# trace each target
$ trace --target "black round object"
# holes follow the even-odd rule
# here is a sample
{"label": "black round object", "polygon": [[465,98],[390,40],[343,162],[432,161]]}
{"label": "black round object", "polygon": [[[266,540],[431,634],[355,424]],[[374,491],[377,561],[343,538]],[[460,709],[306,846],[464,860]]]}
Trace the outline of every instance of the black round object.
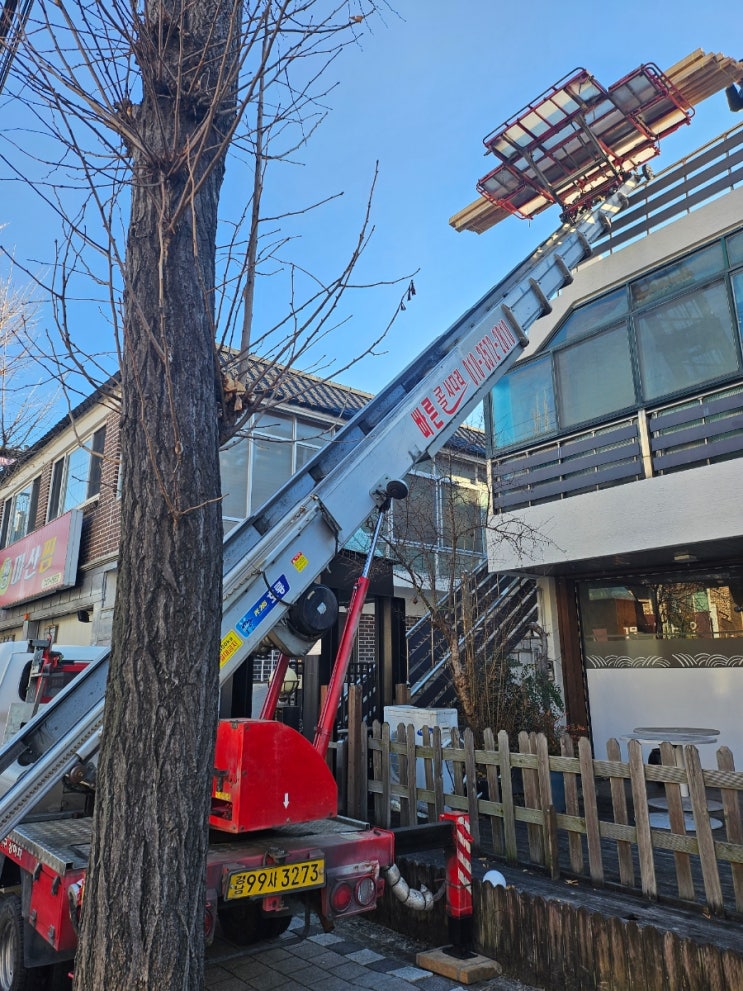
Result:
{"label": "black round object", "polygon": [[301,636],[316,639],[333,627],[337,619],[338,605],[334,592],[326,586],[318,584],[312,584],[289,609],[287,619],[291,628]]}

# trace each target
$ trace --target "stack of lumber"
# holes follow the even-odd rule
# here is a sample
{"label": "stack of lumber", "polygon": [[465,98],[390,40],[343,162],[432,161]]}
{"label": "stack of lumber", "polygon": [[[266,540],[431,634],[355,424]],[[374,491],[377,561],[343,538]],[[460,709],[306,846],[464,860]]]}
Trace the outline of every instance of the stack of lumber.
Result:
{"label": "stack of lumber", "polygon": [[665,74],[687,103],[688,106],[692,106],[736,83],[743,78],[743,62],[720,54],[706,53],[698,49],[667,70]]}
{"label": "stack of lumber", "polygon": [[[732,84],[743,80],[743,62],[721,54],[708,53],[698,49],[666,70],[665,74],[680,94],[688,107],[694,106],[703,100],[720,92]],[[449,223],[457,232],[469,231],[480,234],[488,230],[512,214],[481,196],[450,218]]]}

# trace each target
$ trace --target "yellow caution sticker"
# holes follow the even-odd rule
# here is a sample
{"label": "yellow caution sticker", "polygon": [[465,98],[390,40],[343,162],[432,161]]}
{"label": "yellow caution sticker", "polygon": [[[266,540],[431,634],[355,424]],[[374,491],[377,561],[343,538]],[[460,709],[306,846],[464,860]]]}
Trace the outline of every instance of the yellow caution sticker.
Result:
{"label": "yellow caution sticker", "polygon": [[224,666],[234,655],[242,645],[243,641],[234,630],[230,630],[223,638],[221,642],[220,659],[220,668]]}
{"label": "yellow caution sticker", "polygon": [[302,572],[308,564],[308,560],[305,555],[301,551],[290,560],[292,564],[298,572]]}

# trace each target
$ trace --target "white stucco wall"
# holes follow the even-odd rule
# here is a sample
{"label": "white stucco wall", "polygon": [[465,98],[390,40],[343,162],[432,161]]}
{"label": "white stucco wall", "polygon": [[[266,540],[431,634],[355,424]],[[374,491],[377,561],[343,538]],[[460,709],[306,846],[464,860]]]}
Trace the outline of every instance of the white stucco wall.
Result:
{"label": "white stucco wall", "polygon": [[524,509],[505,515],[504,519],[523,522],[533,533],[534,538],[517,547],[490,539],[488,549],[489,568],[493,571],[525,570],[612,555],[622,556],[632,552],[665,547],[680,550],[693,543],[739,536],[743,530],[741,491],[743,471],[739,459],[696,468],[665,476],[659,476]]}

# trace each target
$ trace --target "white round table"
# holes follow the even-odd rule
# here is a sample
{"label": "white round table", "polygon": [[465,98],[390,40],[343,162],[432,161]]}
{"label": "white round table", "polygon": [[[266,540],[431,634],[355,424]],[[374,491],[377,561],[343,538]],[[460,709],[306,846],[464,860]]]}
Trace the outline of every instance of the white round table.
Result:
{"label": "white round table", "polygon": [[[674,748],[676,767],[685,768],[683,745],[699,746],[716,743],[720,733],[719,729],[706,727],[670,726],[658,727],[636,726],[632,733],[625,736],[626,740],[634,739],[643,744],[655,745],[661,742],[669,742]],[[651,825],[666,829],[670,828],[670,819],[668,813],[668,802],[666,798],[648,799],[648,805],[665,811],[652,813],[649,817]],[[695,832],[695,826],[688,785],[682,782],[679,786],[686,830],[690,832]],[[718,812],[724,807],[721,802],[707,801],[707,811]],[[710,825],[714,830],[723,824],[719,819],[710,819]]]}

